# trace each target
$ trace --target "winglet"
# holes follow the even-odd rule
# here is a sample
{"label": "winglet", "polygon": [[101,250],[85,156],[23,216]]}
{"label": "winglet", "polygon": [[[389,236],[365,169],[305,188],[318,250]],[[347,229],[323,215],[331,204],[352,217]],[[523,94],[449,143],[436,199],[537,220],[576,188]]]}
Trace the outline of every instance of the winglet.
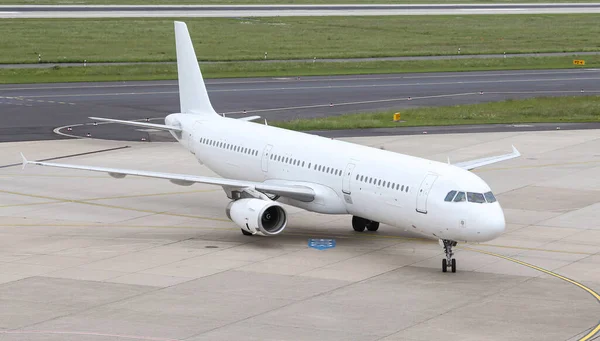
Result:
{"label": "winglet", "polygon": [[512,146],[513,154],[518,157],[519,156],[521,156],[521,154],[513,144]]}
{"label": "winglet", "polygon": [[20,153],[22,160],[22,169],[24,170],[26,166],[29,162],[26,158],[22,152]]}

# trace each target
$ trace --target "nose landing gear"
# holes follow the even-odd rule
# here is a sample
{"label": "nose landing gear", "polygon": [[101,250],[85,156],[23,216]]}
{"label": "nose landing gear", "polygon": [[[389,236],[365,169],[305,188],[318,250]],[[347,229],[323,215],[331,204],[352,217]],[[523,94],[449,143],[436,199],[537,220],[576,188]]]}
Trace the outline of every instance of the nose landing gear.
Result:
{"label": "nose landing gear", "polygon": [[451,269],[452,273],[456,273],[456,259],[453,258],[453,254],[452,247],[457,245],[457,242],[449,240],[440,240],[443,244],[444,249],[446,257],[446,258],[442,260],[442,270],[443,272],[447,272],[449,266]]}

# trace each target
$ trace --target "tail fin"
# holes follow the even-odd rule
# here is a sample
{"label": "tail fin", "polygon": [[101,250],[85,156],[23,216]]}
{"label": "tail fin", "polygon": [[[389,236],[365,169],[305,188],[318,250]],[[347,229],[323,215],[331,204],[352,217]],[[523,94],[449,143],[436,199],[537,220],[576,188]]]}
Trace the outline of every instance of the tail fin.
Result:
{"label": "tail fin", "polygon": [[197,59],[187,27],[186,23],[174,21],[175,32],[177,59],[178,77],[180,104],[181,113],[203,115],[217,115],[210,102]]}

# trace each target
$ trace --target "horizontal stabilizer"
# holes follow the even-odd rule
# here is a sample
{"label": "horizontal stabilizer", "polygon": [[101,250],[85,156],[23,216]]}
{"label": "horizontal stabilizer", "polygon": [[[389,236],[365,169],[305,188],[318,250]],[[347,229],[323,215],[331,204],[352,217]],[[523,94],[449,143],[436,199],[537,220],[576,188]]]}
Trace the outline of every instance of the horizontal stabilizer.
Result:
{"label": "horizontal stabilizer", "polygon": [[260,116],[250,116],[246,117],[238,118],[238,120],[245,121],[253,121],[257,120],[261,118]]}
{"label": "horizontal stabilizer", "polygon": [[170,126],[166,125],[149,123],[143,122],[131,121],[112,119],[93,117],[88,117],[95,121],[114,123],[134,126],[152,129],[171,131],[178,132],[182,131],[180,127]]}

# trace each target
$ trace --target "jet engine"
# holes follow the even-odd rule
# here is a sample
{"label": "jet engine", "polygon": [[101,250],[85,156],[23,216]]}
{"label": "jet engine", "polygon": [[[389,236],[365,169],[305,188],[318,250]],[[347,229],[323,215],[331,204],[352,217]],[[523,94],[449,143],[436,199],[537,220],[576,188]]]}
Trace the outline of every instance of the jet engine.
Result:
{"label": "jet engine", "polygon": [[242,229],[253,234],[260,233],[267,236],[277,235],[283,231],[287,224],[287,214],[281,205],[276,202],[252,198],[246,198],[230,202],[226,209],[226,213],[229,218]]}

